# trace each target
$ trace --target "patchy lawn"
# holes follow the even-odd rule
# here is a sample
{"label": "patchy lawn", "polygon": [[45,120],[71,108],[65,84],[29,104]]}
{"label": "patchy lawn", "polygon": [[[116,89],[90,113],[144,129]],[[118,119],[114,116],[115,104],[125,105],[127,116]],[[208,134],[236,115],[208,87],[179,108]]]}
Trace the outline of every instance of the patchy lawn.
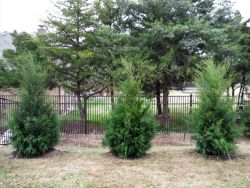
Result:
{"label": "patchy lawn", "polygon": [[[66,142],[65,140],[58,145],[56,149],[43,157],[32,159],[15,159],[10,155],[13,150],[10,146],[0,147],[0,187],[73,187],[87,187],[91,188],[100,187],[113,187],[115,188],[124,187],[193,187],[198,188],[211,187],[238,187],[236,188],[250,187],[250,142],[245,140],[238,143],[238,156],[234,159],[225,161],[213,159],[205,159],[194,151],[194,146],[191,144],[179,144],[179,146],[170,145],[163,139],[163,142],[157,141],[153,142],[155,146],[149,151],[147,156],[141,159],[131,160],[118,159],[114,157],[105,149],[96,144],[87,147],[83,144],[79,146],[72,142]],[[167,136],[160,136],[163,138]]]}

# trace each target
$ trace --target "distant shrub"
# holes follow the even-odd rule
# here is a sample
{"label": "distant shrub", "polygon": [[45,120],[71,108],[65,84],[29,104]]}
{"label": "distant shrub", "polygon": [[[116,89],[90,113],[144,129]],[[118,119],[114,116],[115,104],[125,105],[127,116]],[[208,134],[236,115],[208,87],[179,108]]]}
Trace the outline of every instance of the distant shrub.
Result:
{"label": "distant shrub", "polygon": [[150,143],[154,136],[154,132],[155,124],[153,115],[149,109],[149,105],[144,106],[144,102],[140,99],[140,95],[141,87],[139,82],[131,78],[123,83],[121,89],[123,96],[119,98],[114,110],[110,114],[106,124],[105,135],[103,140],[103,144],[109,147],[114,155],[121,157],[129,158],[138,157],[142,157],[151,146]]}
{"label": "distant shrub", "polygon": [[196,84],[199,90],[199,101],[198,109],[194,111],[191,118],[189,123],[191,124],[193,132],[193,137],[196,143],[197,151],[205,155],[228,156],[235,151],[236,146],[234,142],[236,138],[240,137],[240,129],[236,127],[235,120],[235,113],[232,107],[232,101],[228,98],[222,97],[224,92],[230,85],[230,79],[224,79],[227,72],[227,67],[222,65],[217,67],[213,62],[210,61],[206,63],[206,69],[198,74],[199,76],[196,81]]}
{"label": "distant shrub", "polygon": [[13,113],[13,118],[10,123],[10,127],[12,132],[12,144],[16,150],[21,156],[26,157],[32,157],[40,155],[52,149],[54,145],[58,143],[59,137],[59,123],[57,115],[53,111],[52,107],[47,101],[45,94],[45,84],[46,74],[40,71],[38,67],[30,62],[29,67],[26,65],[22,72],[23,80],[21,81],[20,102],[17,109]]}

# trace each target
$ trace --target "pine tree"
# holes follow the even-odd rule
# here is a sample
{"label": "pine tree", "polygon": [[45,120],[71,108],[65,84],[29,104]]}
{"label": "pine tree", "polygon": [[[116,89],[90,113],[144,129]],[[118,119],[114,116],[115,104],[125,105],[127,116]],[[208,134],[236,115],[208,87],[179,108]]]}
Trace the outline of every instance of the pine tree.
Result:
{"label": "pine tree", "polygon": [[59,130],[59,123],[58,118],[48,101],[45,94],[46,91],[45,86],[46,74],[39,69],[32,61],[30,58],[30,62],[23,68],[22,73],[23,78],[21,82],[20,98],[20,102],[17,109],[13,113],[13,117],[10,123],[10,127],[12,132],[12,144],[16,151],[23,157],[31,157],[38,156],[47,152],[52,149],[53,149],[54,145],[58,143],[60,131]]}
{"label": "pine tree", "polygon": [[206,64],[206,69],[199,73],[199,76],[196,81],[197,86],[199,90],[199,103],[198,108],[193,114],[190,122],[193,129],[193,137],[196,143],[197,151],[205,155],[228,156],[235,151],[236,146],[234,142],[236,138],[240,135],[235,123],[235,113],[232,107],[232,102],[229,98],[225,98],[223,94],[230,85],[231,81],[225,78],[227,71],[227,67],[223,65],[219,66],[215,66],[213,62],[209,61]]}
{"label": "pine tree", "polygon": [[132,78],[125,81],[121,87],[121,89],[123,96],[119,98],[114,110],[111,113],[106,124],[105,135],[103,142],[104,145],[109,147],[114,155],[121,157],[129,158],[138,157],[142,157],[146,152],[151,147],[150,142],[154,136],[154,132],[155,124],[153,116],[149,110],[149,106],[144,106],[144,103],[140,96],[141,87],[139,82]]}
{"label": "pine tree", "polygon": [[[93,12],[91,10],[91,2],[87,0],[63,0],[56,3],[55,7],[60,14],[55,15],[51,14],[46,23],[51,32],[48,35],[48,39],[45,45],[40,48],[43,53],[53,61],[56,78],[60,85],[74,93],[77,98],[77,105],[82,123],[84,126],[84,133],[87,134],[86,109],[86,99],[105,90],[107,86],[103,86],[103,80],[99,73],[103,68],[102,63],[94,45],[95,37],[93,34],[96,29]],[[97,88],[101,88],[93,93],[90,91]]]}

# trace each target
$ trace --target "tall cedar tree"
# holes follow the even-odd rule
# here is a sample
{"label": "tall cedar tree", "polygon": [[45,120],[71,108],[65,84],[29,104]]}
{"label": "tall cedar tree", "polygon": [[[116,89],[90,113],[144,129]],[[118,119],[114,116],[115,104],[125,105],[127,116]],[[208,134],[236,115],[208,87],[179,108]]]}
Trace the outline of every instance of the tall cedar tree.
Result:
{"label": "tall cedar tree", "polygon": [[46,91],[45,85],[46,75],[43,71],[42,73],[39,68],[32,62],[32,58],[30,56],[30,61],[24,67],[22,71],[22,76],[20,96],[20,101],[17,108],[13,113],[13,117],[10,123],[10,127],[12,132],[12,144],[17,152],[24,157],[32,157],[41,155],[47,152],[52,149],[58,143],[59,139],[60,130],[59,129],[59,121],[57,116],[45,95]]}
{"label": "tall cedar tree", "polygon": [[223,96],[223,95],[227,88],[231,84],[231,80],[225,77],[228,70],[227,66],[222,65],[217,67],[211,60],[206,63],[206,67],[201,73],[200,71],[199,76],[196,80],[196,84],[199,90],[199,103],[198,107],[194,112],[191,117],[190,121],[193,131],[193,137],[196,143],[197,151],[201,153],[206,156],[208,155],[225,156],[230,156],[231,153],[235,151],[236,146],[234,142],[239,135],[239,127],[236,127],[235,120],[235,113],[233,109],[232,101],[227,97]]}

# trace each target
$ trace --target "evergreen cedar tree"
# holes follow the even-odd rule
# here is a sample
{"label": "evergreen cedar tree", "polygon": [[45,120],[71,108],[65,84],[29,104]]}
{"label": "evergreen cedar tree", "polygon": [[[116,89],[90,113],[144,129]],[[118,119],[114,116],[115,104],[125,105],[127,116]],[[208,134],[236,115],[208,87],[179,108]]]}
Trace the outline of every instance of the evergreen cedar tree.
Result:
{"label": "evergreen cedar tree", "polygon": [[140,98],[140,94],[141,88],[140,83],[132,78],[130,78],[121,85],[122,96],[118,100],[116,105],[114,109],[110,114],[105,127],[105,135],[103,140],[103,144],[109,147],[112,153],[117,156],[127,158],[136,158],[144,156],[146,152],[151,147],[150,142],[153,139],[155,131],[155,123],[154,118],[150,110],[148,105]]}
{"label": "evergreen cedar tree", "polygon": [[13,112],[11,121],[9,125],[12,132],[11,142],[17,153],[24,157],[33,157],[41,155],[51,150],[58,143],[59,139],[60,132],[59,127],[59,120],[57,116],[49,102],[47,97],[45,96],[46,90],[45,86],[46,74],[39,69],[32,61],[32,56],[30,62],[25,65],[22,71],[22,77],[20,93],[20,101],[18,104],[17,109]]}
{"label": "evergreen cedar tree", "polygon": [[203,71],[199,72],[199,76],[196,80],[196,84],[199,90],[199,102],[198,107],[193,113],[190,119],[189,124],[191,125],[193,132],[193,138],[196,143],[196,147],[197,151],[201,153],[205,156],[211,155],[220,156],[226,156],[230,157],[231,154],[234,153],[236,148],[235,141],[240,135],[240,128],[236,126],[235,119],[235,113],[233,109],[233,105],[232,100],[228,97],[222,96],[231,83],[231,79],[226,77],[228,67],[224,65],[220,65],[216,66],[212,61],[208,61]]}

